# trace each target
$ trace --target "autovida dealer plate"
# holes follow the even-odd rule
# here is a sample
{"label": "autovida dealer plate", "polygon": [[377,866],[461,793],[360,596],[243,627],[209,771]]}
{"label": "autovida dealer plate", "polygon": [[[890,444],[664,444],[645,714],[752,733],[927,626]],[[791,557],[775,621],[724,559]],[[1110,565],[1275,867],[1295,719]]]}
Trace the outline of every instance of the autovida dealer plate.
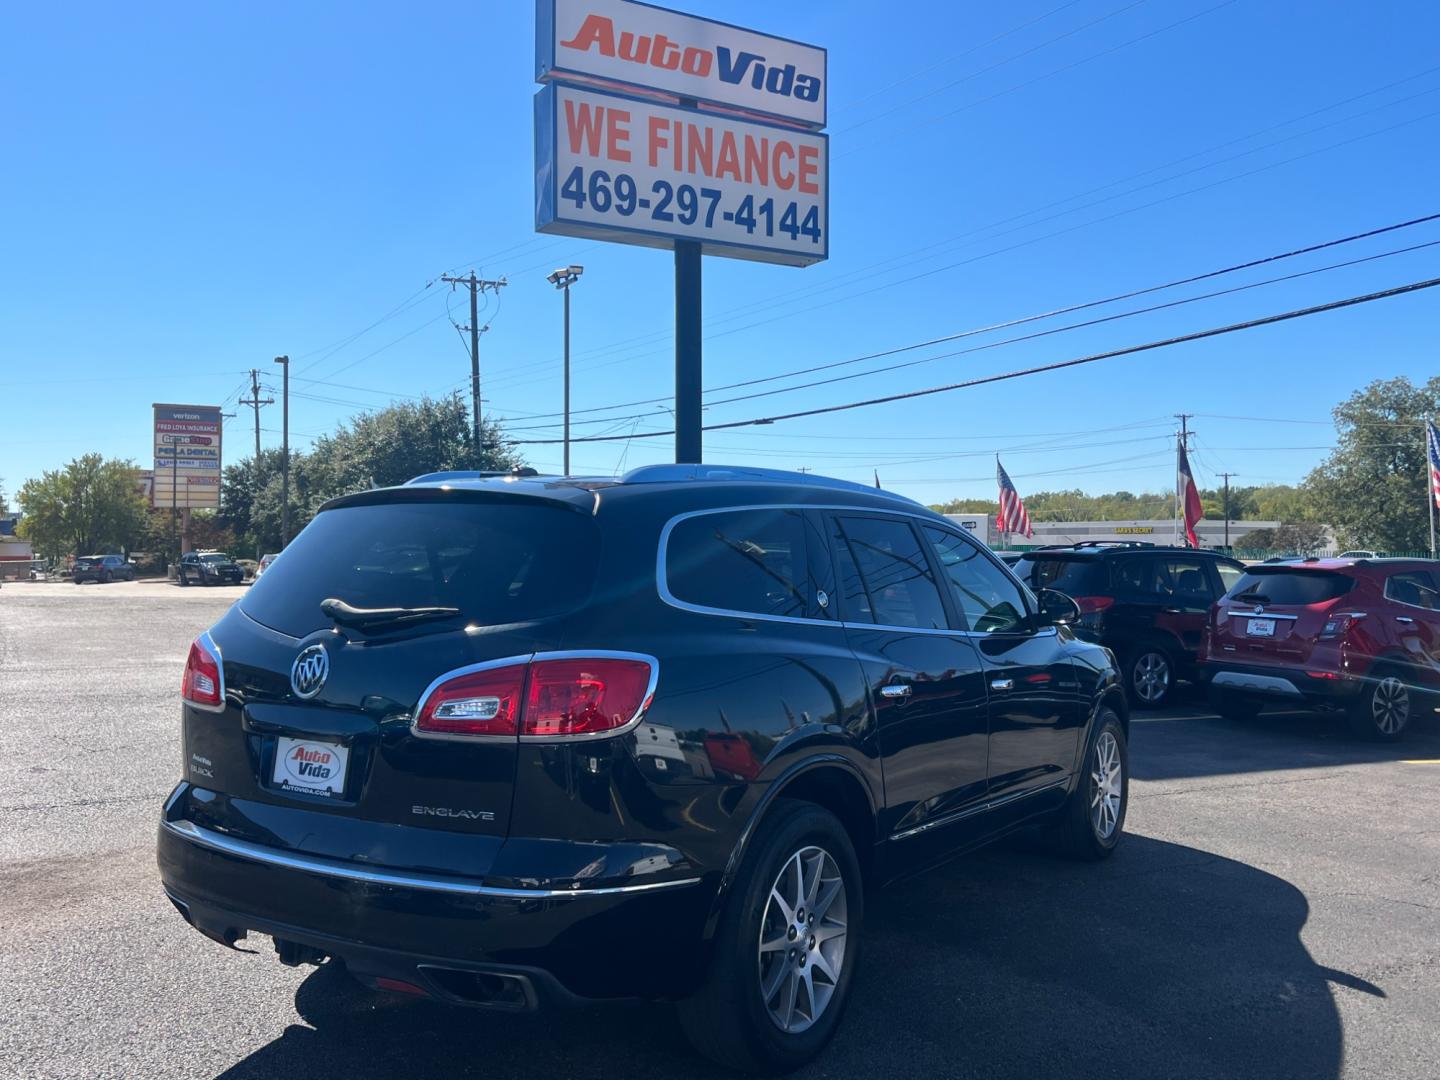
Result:
{"label": "autovida dealer plate", "polygon": [[282,737],[278,740],[272,782],[285,791],[336,798],[343,794],[348,764],[348,748],[329,742]]}

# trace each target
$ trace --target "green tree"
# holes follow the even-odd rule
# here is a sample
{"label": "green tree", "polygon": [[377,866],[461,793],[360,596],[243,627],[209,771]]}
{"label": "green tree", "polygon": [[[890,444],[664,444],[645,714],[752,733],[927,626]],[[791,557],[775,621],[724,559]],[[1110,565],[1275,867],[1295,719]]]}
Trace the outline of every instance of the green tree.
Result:
{"label": "green tree", "polygon": [[45,472],[40,478],[25,482],[16,497],[23,516],[18,530],[44,558],[61,558],[68,554],[83,555],[130,549],[145,532],[145,505],[135,489],[135,466],[130,460],[104,459],[100,454],[88,454],[70,462],[62,470]]}
{"label": "green tree", "polygon": [[1273,529],[1254,530],[1238,540],[1233,547],[1240,551],[1278,551],[1290,554],[1312,554],[1327,547],[1328,534],[1324,526],[1313,522],[1295,522],[1285,524]]}
{"label": "green tree", "polygon": [[1341,546],[1391,551],[1415,551],[1429,548],[1429,528],[1423,423],[1425,417],[1440,415],[1440,375],[1417,387],[1406,377],[1377,381],[1351,395],[1333,409],[1338,445],[1326,461],[1309,475],[1305,485],[1321,518],[1335,526]]}

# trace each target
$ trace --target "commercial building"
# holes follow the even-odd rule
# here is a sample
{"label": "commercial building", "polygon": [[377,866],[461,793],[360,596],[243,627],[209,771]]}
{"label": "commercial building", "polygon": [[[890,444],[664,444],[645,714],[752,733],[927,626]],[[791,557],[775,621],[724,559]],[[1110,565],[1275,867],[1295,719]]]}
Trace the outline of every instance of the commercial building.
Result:
{"label": "commercial building", "polygon": [[0,580],[11,580],[28,579],[33,553],[31,544],[15,535],[15,527],[18,522],[18,515],[0,515]]}
{"label": "commercial building", "polygon": [[[1140,542],[1164,545],[1184,542],[1182,533],[1170,520],[1133,520],[1129,521],[1032,521],[1033,537],[1011,537],[1010,548],[1022,548],[1102,542]],[[995,549],[1003,545],[993,514],[949,514],[950,519],[973,533]],[[1196,532],[1202,548],[1224,548],[1226,535],[1226,522],[1204,519],[1197,525]],[[1277,528],[1283,523],[1276,521],[1230,520],[1228,531],[1230,545],[1235,545],[1248,534],[1257,530]]]}

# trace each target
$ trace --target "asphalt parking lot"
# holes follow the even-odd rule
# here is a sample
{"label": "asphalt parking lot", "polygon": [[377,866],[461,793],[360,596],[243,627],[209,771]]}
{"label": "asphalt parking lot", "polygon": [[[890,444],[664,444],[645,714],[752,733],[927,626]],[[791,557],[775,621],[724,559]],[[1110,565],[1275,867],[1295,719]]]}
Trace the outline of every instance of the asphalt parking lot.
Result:
{"label": "asphalt parking lot", "polygon": [[[1018,844],[990,850],[873,897],[856,1000],[831,1050],[804,1075],[849,1077],[1370,1078],[1433,1080],[1440,1071],[1440,725],[1433,716],[1400,748],[1351,742],[1335,722],[1284,714],[1239,727],[1186,704],[1133,725],[1130,835],[1116,857],[1100,867],[1060,863]],[[720,1076],[690,1055],[664,1007],[629,1004],[533,1018],[487,1014],[361,991],[330,970],[282,968],[265,939],[247,941],[253,956],[227,951],[186,928],[160,892],[152,852],[158,808],[177,776],[178,685],[187,643],[243,589],[190,589],[146,582],[93,586],[7,584],[0,592],[0,1077],[175,1078],[585,1077]]]}

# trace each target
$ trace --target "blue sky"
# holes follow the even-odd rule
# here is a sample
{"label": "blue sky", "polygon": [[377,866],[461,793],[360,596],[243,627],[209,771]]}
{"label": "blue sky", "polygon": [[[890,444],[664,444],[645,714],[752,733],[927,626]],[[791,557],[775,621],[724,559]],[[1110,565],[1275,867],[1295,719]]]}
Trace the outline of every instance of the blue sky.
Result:
{"label": "blue sky", "polygon": [[[444,9],[388,4],[32,5],[11,11],[0,50],[0,207],[0,485],[6,490],[87,450],[145,460],[152,401],[234,402],[251,366],[278,387],[277,353],[295,358],[291,426],[298,446],[366,406],[468,386],[468,355],[445,311],[464,321],[465,297],[428,283],[446,270],[510,278],[481,347],[487,409],[521,438],[549,438],[560,401],[560,302],[544,274],[571,261],[587,267],[573,294],[575,409],[663,396],[672,389],[672,264],[669,253],[534,234],[532,212],[533,5],[509,0]],[[831,260],[808,270],[706,259],[706,385],[712,387],[875,352],[1103,297],[1440,211],[1440,7],[1424,2],[1295,4],[1263,0],[1028,0],[1011,4],[690,2],[688,10],[827,46],[830,66]],[[1200,482],[1228,469],[1243,483],[1296,481],[1323,456],[1330,406],[1373,378],[1436,373],[1436,291],[1222,338],[903,403],[706,436],[706,460],[806,468],[884,485],[923,500],[991,495],[997,449],[1020,489],[1159,490],[1172,484],[1171,414],[1193,412]],[[710,423],[889,394],[1059,360],[1440,275],[1440,246],[1019,344],[707,410]],[[1145,299],[1160,302],[1440,239],[1435,223]],[[669,458],[669,438],[576,445],[575,469],[600,473]],[[669,413],[652,406],[577,415],[576,435],[665,429]],[[249,413],[226,425],[230,460],[252,444]],[[893,358],[913,361],[1007,336],[994,334]],[[559,447],[524,449],[538,468],[558,469]],[[266,444],[278,442],[279,406],[262,412]]]}

